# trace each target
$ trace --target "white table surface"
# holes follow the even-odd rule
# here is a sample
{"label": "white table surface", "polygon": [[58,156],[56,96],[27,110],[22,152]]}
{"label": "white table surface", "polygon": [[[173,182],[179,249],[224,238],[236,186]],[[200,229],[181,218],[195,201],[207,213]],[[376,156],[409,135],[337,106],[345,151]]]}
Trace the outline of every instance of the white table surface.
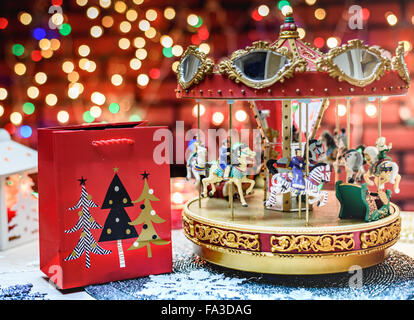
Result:
{"label": "white table surface", "polygon": [[[45,298],[53,300],[95,300],[82,289],[77,289],[76,291],[62,292],[48,282],[48,280],[39,268],[39,251],[37,241],[4,251],[0,253],[0,287],[3,288],[18,284],[33,284],[32,292],[46,293]],[[398,241],[392,248],[408,255],[414,258],[414,244]],[[183,230],[173,230],[172,237],[173,242],[176,234]]]}

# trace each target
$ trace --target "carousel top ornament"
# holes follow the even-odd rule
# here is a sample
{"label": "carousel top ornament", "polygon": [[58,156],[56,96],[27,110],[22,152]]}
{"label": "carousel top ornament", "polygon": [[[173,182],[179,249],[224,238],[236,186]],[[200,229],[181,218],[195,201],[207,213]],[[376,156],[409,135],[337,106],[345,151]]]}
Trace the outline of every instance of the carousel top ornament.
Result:
{"label": "carousel top ornament", "polygon": [[326,54],[299,39],[298,31],[291,12],[286,14],[285,20],[281,27],[278,39],[272,43],[261,41],[253,42],[251,46],[236,51],[229,57],[216,64],[195,46],[189,46],[182,56],[177,71],[178,86],[176,93],[178,98],[207,99],[268,100],[340,97],[365,96],[383,96],[402,95],[406,93],[410,82],[409,76],[404,59],[404,47],[403,42],[399,42],[394,56],[391,59],[391,53],[377,46],[368,46],[361,40],[357,39],[351,40],[339,47],[333,48]]}

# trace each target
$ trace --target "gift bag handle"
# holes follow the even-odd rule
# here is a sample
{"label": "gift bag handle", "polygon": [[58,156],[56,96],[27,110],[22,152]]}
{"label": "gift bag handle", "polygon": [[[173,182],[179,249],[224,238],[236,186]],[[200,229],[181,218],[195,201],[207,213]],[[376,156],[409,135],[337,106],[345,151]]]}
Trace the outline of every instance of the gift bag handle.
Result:
{"label": "gift bag handle", "polygon": [[130,145],[134,144],[135,141],[133,139],[125,138],[120,138],[118,139],[109,139],[93,140],[91,144],[94,146],[104,146],[120,144],[130,144]]}

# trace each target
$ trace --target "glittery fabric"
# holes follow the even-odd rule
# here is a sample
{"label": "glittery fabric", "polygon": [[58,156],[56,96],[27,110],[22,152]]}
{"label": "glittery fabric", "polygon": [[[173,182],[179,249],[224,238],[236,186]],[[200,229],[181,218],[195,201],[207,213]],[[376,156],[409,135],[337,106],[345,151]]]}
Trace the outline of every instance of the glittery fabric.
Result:
{"label": "glittery fabric", "polygon": [[27,284],[23,285],[16,285],[5,288],[0,288],[0,300],[45,300],[46,293],[31,292],[33,285],[31,284]]}
{"label": "glittery fabric", "polygon": [[394,250],[386,261],[374,267],[362,269],[362,286],[358,286],[358,282],[353,280],[354,273],[306,276],[287,276],[250,273],[237,271],[216,266],[205,261],[193,253],[191,243],[186,239],[181,230],[174,230],[172,235],[173,239],[173,270],[171,274],[154,275],[136,279],[114,282],[106,284],[89,286],[85,288],[88,293],[97,299],[125,299],[198,300],[208,299],[215,300],[251,299],[260,300],[286,300],[333,299],[337,300],[376,299],[380,300],[389,299],[414,299],[414,260],[407,256]]}

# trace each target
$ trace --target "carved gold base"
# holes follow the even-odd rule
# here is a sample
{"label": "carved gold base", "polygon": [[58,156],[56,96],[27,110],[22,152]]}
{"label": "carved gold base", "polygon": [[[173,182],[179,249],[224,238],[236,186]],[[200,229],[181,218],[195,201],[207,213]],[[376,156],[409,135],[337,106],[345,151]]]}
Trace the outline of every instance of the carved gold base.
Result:
{"label": "carved gold base", "polygon": [[339,219],[336,200],[330,196],[330,204],[323,208],[317,208],[311,213],[309,225],[295,213],[287,212],[283,213],[264,209],[262,205],[263,194],[257,191],[250,200],[248,209],[237,205],[232,219],[230,215],[227,203],[224,199],[202,199],[200,209],[197,198],[186,204],[183,213],[183,229],[186,237],[194,243],[198,254],[211,263],[238,270],[261,273],[298,275],[348,272],[352,266],[369,267],[384,261],[387,255],[387,249],[397,241],[401,230],[401,226],[398,207],[392,204],[392,214],[380,220],[368,223],[361,221]]}

